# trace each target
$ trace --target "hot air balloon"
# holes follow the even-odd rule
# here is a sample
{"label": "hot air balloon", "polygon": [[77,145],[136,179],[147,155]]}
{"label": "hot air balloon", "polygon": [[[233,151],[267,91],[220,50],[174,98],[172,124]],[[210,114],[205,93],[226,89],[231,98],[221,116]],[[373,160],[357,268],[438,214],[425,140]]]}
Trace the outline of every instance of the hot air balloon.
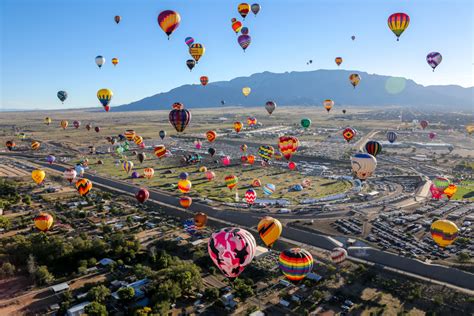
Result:
{"label": "hot air balloon", "polygon": [[60,126],[64,129],[66,129],[68,126],[68,122],[67,120],[63,120],[60,122]]}
{"label": "hot air balloon", "polygon": [[264,160],[262,161],[268,162],[272,157],[275,151],[273,147],[271,146],[261,145],[258,150],[258,155]]}
{"label": "hot air balloon", "polygon": [[77,174],[77,172],[72,168],[68,169],[66,169],[63,173],[64,178],[71,183],[76,178]]}
{"label": "hot air balloon", "polygon": [[59,99],[63,104],[66,99],[67,99],[68,95],[66,91],[58,91],[57,94],[58,99]]}
{"label": "hot air balloon", "polygon": [[79,164],[75,166],[75,170],[78,175],[82,177],[84,173],[85,170],[84,167],[83,167]]}
{"label": "hot air balloon", "polygon": [[143,144],[143,137],[139,136],[140,135],[136,135],[133,137],[133,141],[134,141],[136,145],[140,145]]}
{"label": "hot air balloon", "polygon": [[340,247],[336,247],[331,251],[330,255],[331,261],[334,263],[340,263],[347,259],[347,252],[344,248]]}
{"label": "hot air balloon", "polygon": [[202,147],[202,142],[199,140],[195,140],[194,143],[196,149],[201,149]]}
{"label": "hot air balloon", "polygon": [[242,89],[242,93],[246,98],[251,92],[251,88],[249,87],[245,87],[243,88]]}
{"label": "hot air balloon", "polygon": [[350,37],[352,38],[351,39],[354,41],[356,38],[354,35]]}
{"label": "hot air balloon", "polygon": [[75,185],[77,190],[81,196],[85,196],[89,193],[92,188],[92,182],[89,180],[85,178],[84,178],[77,180]]}
{"label": "hot air balloon", "polygon": [[273,113],[277,105],[276,104],[274,101],[267,101],[265,105],[265,108],[270,115]]}
{"label": "hot air balloon", "polygon": [[307,178],[303,179],[301,184],[303,188],[310,188],[311,186],[311,180]]}
{"label": "hot air balloon", "polygon": [[388,19],[388,25],[391,31],[396,35],[397,39],[398,42],[401,35],[409,25],[410,19],[408,15],[404,13],[395,13],[391,15],[390,15]]}
{"label": "hot air balloon", "polygon": [[429,122],[425,120],[421,120],[423,121],[420,121],[420,124],[423,130],[429,125]]}
{"label": "hot air balloon", "polygon": [[369,141],[365,144],[365,148],[366,152],[370,154],[375,157],[382,151],[382,146],[379,142],[375,141]]}
{"label": "hot air balloon", "polygon": [[146,202],[149,198],[150,194],[148,190],[144,188],[140,188],[135,194],[135,198],[136,198],[138,202],[142,203]]}
{"label": "hot air balloon", "polygon": [[9,151],[10,151],[17,145],[14,143],[15,142],[10,140],[6,142],[6,146]]}
{"label": "hot air balloon", "polygon": [[252,182],[252,187],[261,187],[261,181],[258,179],[254,179]]}
{"label": "hot air balloon", "polygon": [[126,130],[124,134],[124,135],[128,141],[132,141],[136,134],[137,133],[133,130]]}
{"label": "hot air balloon", "polygon": [[154,169],[149,167],[145,168],[144,169],[144,176],[145,178],[149,179],[153,178],[154,174]]}
{"label": "hot air balloon", "polygon": [[246,144],[242,144],[240,147],[240,150],[245,153],[247,151],[248,147]]}
{"label": "hot air balloon", "polygon": [[216,151],[215,149],[211,147],[211,148],[208,149],[208,153],[212,156],[214,156],[214,155]]}
{"label": "hot air balloon", "polygon": [[241,30],[242,28],[242,23],[236,19],[234,18],[231,20],[232,24],[231,23],[232,28],[237,35]]}
{"label": "hot air balloon", "polygon": [[102,56],[100,55],[95,57],[95,62],[100,69],[102,66],[105,62],[105,58]]}
{"label": "hot air balloon", "polygon": [[208,84],[209,80],[210,79],[206,76],[201,76],[200,79],[201,85],[206,86]]}
{"label": "hot air balloon", "polygon": [[159,137],[163,140],[166,136],[166,131],[162,130],[160,130],[159,135]]}
{"label": "hot air balloon", "polygon": [[182,196],[179,201],[180,205],[184,208],[186,208],[186,209],[190,207],[192,203],[192,198],[187,196]]}
{"label": "hot air balloon", "polygon": [[254,204],[256,197],[257,199],[257,194],[255,190],[251,189],[250,189],[246,191],[245,195],[245,199],[247,203],[247,204],[251,205]]}
{"label": "hot air balloon", "polygon": [[115,57],[111,59],[111,61],[114,66],[115,66],[119,63],[119,59]]}
{"label": "hot air balloon", "polygon": [[92,127],[92,125],[90,124],[86,124],[86,128],[89,132]]}
{"label": "hot air balloon", "polygon": [[432,238],[439,246],[443,248],[452,244],[456,239],[458,235],[459,230],[456,224],[451,221],[447,220],[437,220],[432,223],[430,230]]}
{"label": "hot air balloon", "polygon": [[296,152],[299,146],[299,139],[293,136],[281,136],[278,143],[278,147],[280,151],[287,160],[290,160],[292,155]]}
{"label": "hot air balloon", "polygon": [[34,169],[31,174],[32,178],[36,184],[40,185],[41,184],[42,184],[45,178],[46,174],[43,170],[39,169]]}
{"label": "hot air balloon", "polygon": [[353,139],[356,135],[356,131],[354,129],[347,127],[349,128],[344,129],[342,134],[344,139],[348,142]]}
{"label": "hot air balloon", "polygon": [[340,66],[342,64],[343,60],[341,57],[336,57],[335,60],[335,64],[336,62],[337,66]]}
{"label": "hot air balloon", "polygon": [[282,272],[289,281],[296,282],[303,280],[310,271],[311,273],[313,266],[313,257],[309,252],[304,249],[300,248],[291,248],[281,252],[279,258],[279,266]]}
{"label": "hot air balloon", "polygon": [[80,127],[81,123],[81,122],[76,120],[74,121],[73,122],[73,126],[77,129]]}
{"label": "hot air balloon", "polygon": [[346,109],[343,109],[342,112],[344,114],[346,114]]}
{"label": "hot air balloon", "polygon": [[324,107],[327,111],[329,113],[331,109],[334,105],[334,101],[329,99],[325,99],[327,100],[323,101],[323,105]]}
{"label": "hot air balloon", "polygon": [[213,233],[208,242],[208,251],[211,258],[215,264],[222,272],[225,276],[232,280],[239,276],[246,266],[250,264],[256,252],[256,241],[251,233],[241,228],[233,227],[227,227]]}
{"label": "hot air balloon", "polygon": [[445,188],[443,192],[447,197],[449,199],[450,199],[454,196],[457,191],[457,186],[454,184],[449,184],[447,188]]}
{"label": "hot air balloon", "polygon": [[45,117],[44,122],[45,124],[49,126],[52,121],[53,120],[49,117]]}
{"label": "hot air balloon", "polygon": [[191,120],[191,112],[186,109],[185,110],[183,105],[181,109],[174,109],[170,111],[169,116],[169,120],[170,122],[174,127],[178,133],[183,132]]}
{"label": "hot air balloon", "polygon": [[355,88],[360,82],[361,78],[359,74],[352,74],[349,76],[349,80],[351,84],[352,86],[353,84],[354,90]]}
{"label": "hot air balloon", "polygon": [[311,120],[308,118],[303,118],[300,123],[303,128],[308,129],[306,128],[310,127],[311,123]]}
{"label": "hot air balloon", "polygon": [[433,181],[433,185],[434,183],[435,187],[441,191],[444,191],[449,185],[451,183],[450,180],[444,177],[437,176]]}
{"label": "hot air balloon", "polygon": [[235,122],[234,122],[233,126],[235,131],[238,133],[239,133],[243,126],[243,123],[238,121],[237,121]]}
{"label": "hot air balloon", "polygon": [[279,220],[269,216],[264,216],[260,221],[257,226],[257,230],[260,236],[260,237],[267,247],[271,248],[273,245],[279,238],[282,232],[282,225]]}
{"label": "hot air balloon", "polygon": [[100,132],[100,128],[101,127],[97,126],[95,127],[94,128],[95,132],[98,133]]}
{"label": "hot air balloon", "polygon": [[239,45],[240,45],[244,52],[246,52],[245,51],[251,43],[251,36],[247,34],[243,34],[239,36],[237,40]]}
{"label": "hot air balloon", "polygon": [[442,198],[444,193],[443,190],[438,189],[434,184],[431,184],[430,187],[430,192],[432,196],[432,198],[438,200]]}
{"label": "hot air balloon", "polygon": [[390,143],[394,143],[396,141],[397,137],[397,133],[393,131],[388,131],[386,135],[387,139]]}
{"label": "hot air balloon", "polygon": [[144,163],[143,162],[146,158],[146,157],[145,153],[139,153],[137,156],[138,159],[140,163]]}
{"label": "hot air balloon", "polygon": [[134,166],[133,162],[129,161],[124,161],[122,165],[122,168],[126,173],[130,173],[130,170],[131,172]]}
{"label": "hot air balloon", "polygon": [[432,52],[428,54],[426,58],[427,62],[434,72],[435,68],[441,63],[442,59],[442,55],[438,52]]}
{"label": "hot air balloon", "polygon": [[177,12],[170,10],[165,10],[160,13],[157,19],[159,25],[163,31],[167,34],[169,40],[170,35],[178,28],[181,19],[179,14]]}
{"label": "hot air balloon", "polygon": [[97,93],[97,97],[104,108],[108,113],[109,110],[109,105],[113,96],[113,92],[111,90],[107,89],[100,89]]}
{"label": "hot air balloon", "polygon": [[288,168],[291,170],[295,170],[297,166],[295,162],[291,161],[288,163]]}
{"label": "hot air balloon", "polygon": [[189,48],[189,52],[190,54],[196,62],[197,63],[204,54],[205,52],[205,47],[201,44],[197,43],[193,43]]}
{"label": "hot air balloon", "polygon": [[235,187],[237,186],[238,182],[238,177],[234,175],[229,175],[225,177],[225,182],[230,191],[231,190]]}
{"label": "hot air balloon", "polygon": [[118,24],[119,24],[121,20],[121,16],[117,15],[114,17],[114,21]]}
{"label": "hot air balloon", "polygon": [[255,156],[253,155],[248,155],[247,158],[247,163],[251,165],[253,165],[255,161]]}
{"label": "hot air balloon", "polygon": [[34,217],[34,223],[36,228],[41,231],[44,232],[48,231],[52,226],[54,221],[52,216],[50,214],[43,212],[41,212],[41,213]]}
{"label": "hot air balloon", "polygon": [[192,184],[190,180],[184,179],[182,179],[178,181],[178,188],[181,193],[187,193],[191,190]]}
{"label": "hot air balloon", "polygon": [[179,179],[185,180],[189,178],[189,174],[186,172],[181,172],[179,175]]}
{"label": "hot air balloon", "polygon": [[249,12],[251,8],[249,4],[247,3],[242,3],[238,5],[238,9],[237,7],[239,13],[245,21],[245,18]]}
{"label": "hot air balloon", "polygon": [[206,166],[202,166],[197,170],[202,173],[207,172],[207,167]]}
{"label": "hot air balloon", "polygon": [[194,39],[191,37],[186,37],[185,40],[186,45],[189,47],[194,43]]}
{"label": "hot air balloon", "polygon": [[432,132],[431,131],[428,135],[431,141],[432,140],[438,135],[436,133]]}
{"label": "hot air balloon", "polygon": [[46,157],[46,161],[50,164],[53,164],[55,162],[56,158],[54,155],[49,155]]}
{"label": "hot air balloon", "polygon": [[251,10],[254,14],[256,16],[259,12],[261,8],[261,6],[259,4],[255,3],[251,5]]}
{"label": "hot air balloon", "polygon": [[205,176],[208,181],[212,181],[215,177],[215,173],[212,171],[207,171],[205,174]]}
{"label": "hot air balloon", "polygon": [[166,147],[163,145],[159,145],[154,148],[154,153],[156,157],[160,158],[160,159],[164,157],[166,153]]}
{"label": "hot air balloon", "polygon": [[268,183],[264,185],[262,190],[264,194],[270,196],[268,195],[272,195],[275,192],[276,188],[276,186],[274,184]]}
{"label": "hot air balloon", "polygon": [[250,34],[249,33],[249,29],[246,27],[242,27],[241,32],[241,34],[246,35]]}
{"label": "hot air balloon", "polygon": [[226,166],[230,165],[231,159],[230,161],[230,156],[222,156],[221,159],[222,164],[225,166]]}
{"label": "hot air balloon", "polygon": [[41,144],[41,143],[37,141],[33,141],[31,144],[31,149],[34,150],[38,150],[40,148]]}
{"label": "hot air balloon", "polygon": [[377,161],[375,157],[369,154],[365,153],[358,153],[351,157],[351,164],[354,175],[360,180],[365,180],[371,176],[375,170],[377,165]]}
{"label": "hot air balloon", "polygon": [[249,117],[248,116],[247,121],[248,126],[253,127],[251,126],[256,126],[257,122],[257,119],[254,117]]}
{"label": "hot air balloon", "polygon": [[196,228],[200,229],[204,228],[207,222],[208,217],[207,216],[205,213],[199,212],[200,213],[196,213],[194,217],[194,221]]}
{"label": "hot air balloon", "polygon": [[186,60],[186,66],[188,66],[190,72],[191,71],[192,71],[194,67],[195,65],[196,67],[196,61],[193,59],[190,59]]}
{"label": "hot air balloon", "polygon": [[212,143],[213,142],[214,142],[217,136],[217,133],[214,131],[211,130],[206,132],[206,137],[208,141]]}

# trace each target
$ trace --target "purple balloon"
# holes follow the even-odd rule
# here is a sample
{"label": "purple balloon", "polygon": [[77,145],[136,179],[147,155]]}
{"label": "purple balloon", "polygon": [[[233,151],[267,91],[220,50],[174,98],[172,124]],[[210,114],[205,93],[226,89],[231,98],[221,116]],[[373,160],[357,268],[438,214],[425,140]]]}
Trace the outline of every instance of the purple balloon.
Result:
{"label": "purple balloon", "polygon": [[238,42],[240,46],[241,46],[245,53],[246,48],[250,45],[251,41],[251,37],[248,35],[240,35],[238,38]]}
{"label": "purple balloon", "polygon": [[185,39],[185,43],[189,46],[190,46],[194,43],[194,39],[191,37],[186,37]]}
{"label": "purple balloon", "polygon": [[189,175],[188,173],[184,172],[182,172],[179,176],[179,177],[181,180],[185,180],[188,179]]}
{"label": "purple balloon", "polygon": [[46,161],[50,164],[54,163],[54,162],[56,159],[56,157],[52,155],[48,155],[46,158]]}
{"label": "purple balloon", "polygon": [[134,179],[139,178],[139,173],[135,171],[131,173],[133,174],[130,176]]}
{"label": "purple balloon", "polygon": [[434,73],[435,68],[441,63],[442,59],[442,55],[438,52],[432,52],[428,54],[426,58],[428,64],[432,67]]}
{"label": "purple balloon", "polygon": [[243,27],[241,30],[241,34],[246,35],[248,35],[249,31],[250,30],[246,27]]}

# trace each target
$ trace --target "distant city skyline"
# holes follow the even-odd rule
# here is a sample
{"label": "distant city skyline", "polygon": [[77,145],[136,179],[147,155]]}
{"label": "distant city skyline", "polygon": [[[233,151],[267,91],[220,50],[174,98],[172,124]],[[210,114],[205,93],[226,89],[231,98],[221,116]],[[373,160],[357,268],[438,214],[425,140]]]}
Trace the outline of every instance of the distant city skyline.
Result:
{"label": "distant city skyline", "polygon": [[[237,37],[231,27],[231,18],[242,20],[237,11],[238,1],[203,0],[198,3],[191,1],[162,1],[142,0],[136,3],[122,0],[86,0],[80,1],[40,0],[3,0],[0,5],[2,44],[1,48],[0,109],[46,109],[102,107],[96,97],[97,89],[108,88],[114,92],[112,107],[135,101],[186,84],[198,84],[200,75],[207,75],[211,83],[265,71],[276,72],[338,69],[333,59],[338,55],[345,59],[339,68],[407,78],[424,85],[445,85],[452,84],[473,87],[473,35],[472,14],[473,4],[471,0],[398,2],[383,3],[373,0],[350,1],[334,0],[256,1],[263,7],[256,18],[251,12],[242,23],[250,29],[252,42],[245,54],[237,43]],[[168,8],[181,14],[181,24],[169,40],[157,23],[157,15]],[[387,25],[387,17],[394,12],[404,12],[410,15],[410,25],[398,41]],[[206,53],[191,73],[185,64],[190,57],[184,40],[188,35],[206,47]],[[438,50],[443,56],[443,61],[434,73],[425,60],[427,53]],[[55,95],[60,90],[68,91],[69,97],[63,105]],[[100,70],[93,61],[97,55],[105,56],[106,63]],[[111,62],[112,57],[120,58],[119,64],[115,68]],[[114,22],[114,15],[123,16],[119,25]]]}

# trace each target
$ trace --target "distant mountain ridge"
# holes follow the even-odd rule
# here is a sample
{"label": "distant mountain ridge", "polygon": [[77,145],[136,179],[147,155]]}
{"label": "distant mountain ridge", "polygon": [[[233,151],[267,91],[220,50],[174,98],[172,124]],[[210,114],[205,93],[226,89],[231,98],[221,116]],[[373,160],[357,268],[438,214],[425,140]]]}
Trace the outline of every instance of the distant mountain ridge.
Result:
{"label": "distant mountain ridge", "polygon": [[[384,106],[388,105],[426,107],[447,107],[451,110],[472,110],[474,106],[474,87],[466,88],[454,85],[440,86],[423,86],[409,79],[397,78],[357,71],[339,70],[317,70],[313,71],[276,73],[267,72],[257,73],[247,77],[238,77],[228,81],[211,82],[205,87],[198,84],[180,86],[167,92],[161,93],[124,105],[115,108],[114,111],[132,111],[169,109],[174,102],[182,102],[189,108],[199,108],[221,106],[221,100],[225,100],[225,106],[257,106],[264,105],[266,101],[273,100],[279,105],[320,105],[324,99],[333,99],[337,105]],[[351,73],[358,73],[362,79],[359,85],[354,90],[347,79]],[[244,86],[248,86],[253,90],[247,98],[243,96],[241,91]],[[396,89],[404,84],[404,89],[398,93],[388,93],[389,87]]]}

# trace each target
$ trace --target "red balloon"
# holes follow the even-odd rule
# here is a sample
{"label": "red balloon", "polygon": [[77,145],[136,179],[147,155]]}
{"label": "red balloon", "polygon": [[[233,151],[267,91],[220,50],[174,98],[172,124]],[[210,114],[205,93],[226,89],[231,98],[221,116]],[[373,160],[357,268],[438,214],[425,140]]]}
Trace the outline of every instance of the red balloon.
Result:
{"label": "red balloon", "polygon": [[288,163],[288,168],[291,170],[295,170],[297,166],[296,163],[291,161],[291,162]]}
{"label": "red balloon", "polygon": [[150,195],[148,190],[144,188],[140,188],[139,191],[136,192],[135,196],[137,200],[141,203],[143,203],[148,200],[149,196]]}

